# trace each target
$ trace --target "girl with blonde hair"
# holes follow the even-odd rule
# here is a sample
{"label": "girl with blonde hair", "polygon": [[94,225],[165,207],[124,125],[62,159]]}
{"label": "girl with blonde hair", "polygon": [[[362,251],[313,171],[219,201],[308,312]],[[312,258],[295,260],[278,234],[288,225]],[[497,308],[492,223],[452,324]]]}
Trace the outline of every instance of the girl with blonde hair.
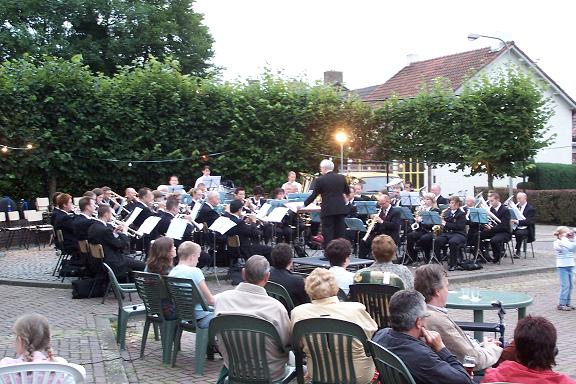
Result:
{"label": "girl with blonde hair", "polygon": [[556,253],[556,265],[560,281],[560,289],[559,302],[557,309],[561,311],[570,311],[576,309],[576,307],[571,305],[571,293],[574,285],[573,280],[573,273],[575,262],[573,252],[576,247],[576,242],[574,242],[574,234],[573,230],[565,226],[559,226],[554,233],[556,239],[554,242],[554,249]]}

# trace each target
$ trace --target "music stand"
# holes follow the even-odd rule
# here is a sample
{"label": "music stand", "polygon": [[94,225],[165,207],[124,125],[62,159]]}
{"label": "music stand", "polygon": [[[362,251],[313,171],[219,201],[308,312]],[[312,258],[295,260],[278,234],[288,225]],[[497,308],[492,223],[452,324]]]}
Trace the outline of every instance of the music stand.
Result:
{"label": "music stand", "polygon": [[357,208],[357,214],[360,215],[372,215],[376,214],[378,210],[377,209],[376,207],[377,203],[376,201],[354,201],[353,203]]}
{"label": "music stand", "polygon": [[[432,226],[437,225],[441,225],[441,217],[437,212],[433,211],[423,211],[419,213],[422,218],[422,224]],[[435,254],[434,250],[436,238],[436,234],[433,237],[431,257],[428,263],[430,264],[434,259],[441,264]]]}
{"label": "music stand", "polygon": [[421,200],[420,196],[418,192],[412,192],[402,191],[400,194],[400,203],[402,206],[411,207],[419,206],[421,204]]}
{"label": "music stand", "polygon": [[303,202],[312,194],[310,193],[290,193],[286,195],[289,202]]}
{"label": "music stand", "polygon": [[179,194],[185,193],[183,185],[176,185],[172,186],[168,186],[168,192],[171,193],[181,193]]}
{"label": "music stand", "polygon": [[345,218],[344,220],[348,230],[355,231],[356,242],[355,253],[355,254],[358,258],[358,251],[360,240],[360,233],[365,231],[366,233],[367,229],[362,220],[357,218]]}
{"label": "music stand", "polygon": [[[477,244],[474,257],[474,263],[475,265],[480,254],[481,230],[479,226],[484,225],[489,223],[488,217],[488,213],[485,209],[481,208],[469,208],[469,218],[470,222],[479,224],[477,236]],[[487,262],[486,258],[482,255],[480,256]]]}
{"label": "music stand", "polygon": [[221,183],[221,176],[204,176],[203,181],[205,185],[207,190],[213,190],[218,189]]}
{"label": "music stand", "polygon": [[407,243],[406,245],[407,239],[408,227],[408,223],[415,221],[414,217],[412,214],[411,209],[406,206],[401,206],[403,207],[399,207],[401,215],[401,217],[404,222],[404,239],[401,243],[401,245],[404,244],[404,252],[402,258],[402,262],[400,263],[404,264],[406,260],[406,257],[408,257],[412,263],[414,261],[407,252]]}

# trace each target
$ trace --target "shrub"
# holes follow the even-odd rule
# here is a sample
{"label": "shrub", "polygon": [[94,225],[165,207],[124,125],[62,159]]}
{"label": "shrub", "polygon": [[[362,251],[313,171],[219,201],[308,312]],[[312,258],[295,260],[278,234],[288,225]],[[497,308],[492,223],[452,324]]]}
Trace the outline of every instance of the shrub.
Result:
{"label": "shrub", "polygon": [[536,163],[534,168],[530,169],[527,173],[530,182],[534,184],[535,189],[543,190],[564,189],[576,189],[576,165],[572,164],[542,163]]}

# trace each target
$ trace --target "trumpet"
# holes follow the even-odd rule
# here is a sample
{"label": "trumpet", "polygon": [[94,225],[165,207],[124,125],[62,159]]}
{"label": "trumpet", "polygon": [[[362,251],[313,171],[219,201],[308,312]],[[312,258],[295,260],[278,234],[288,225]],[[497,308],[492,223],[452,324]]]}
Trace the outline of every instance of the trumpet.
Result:
{"label": "trumpet", "polygon": [[373,218],[367,220],[367,230],[362,240],[365,241],[367,241],[377,222],[376,221],[376,217],[380,217],[379,216],[382,210],[382,208],[380,208]]}
{"label": "trumpet", "polygon": [[118,227],[124,226],[127,230],[127,232],[128,236],[135,237],[140,237],[140,234],[135,230],[125,225],[126,223],[123,221],[114,218],[109,224],[115,229],[120,228]]}

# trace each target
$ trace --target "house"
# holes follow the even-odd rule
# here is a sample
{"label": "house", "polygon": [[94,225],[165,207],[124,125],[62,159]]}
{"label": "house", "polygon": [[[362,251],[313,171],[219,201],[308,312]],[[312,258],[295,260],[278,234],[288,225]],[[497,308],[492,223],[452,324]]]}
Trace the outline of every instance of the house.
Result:
{"label": "house", "polygon": [[[556,134],[556,138],[552,144],[540,150],[535,158],[536,162],[572,163],[576,156],[573,147],[573,137],[576,137],[576,102],[513,42],[508,42],[506,46],[495,49],[489,47],[421,61],[411,62],[392,77],[385,83],[352,91],[363,101],[375,106],[381,105],[386,99],[395,94],[402,98],[410,98],[417,95],[422,84],[427,84],[440,77],[448,78],[455,94],[460,94],[463,90],[466,81],[472,81],[485,74],[489,77],[510,63],[544,81],[547,86],[545,96],[551,98],[554,114],[549,121],[549,135]],[[450,172],[451,166],[443,166],[426,170],[425,164],[406,162],[394,164],[394,169],[400,176],[410,180],[416,186],[428,185],[432,183],[441,183],[444,192],[449,194],[458,192],[472,194],[475,186],[487,186],[487,177],[483,174],[467,177],[461,172]],[[495,179],[495,187],[508,186],[509,179]],[[523,179],[514,178],[514,185]]]}

